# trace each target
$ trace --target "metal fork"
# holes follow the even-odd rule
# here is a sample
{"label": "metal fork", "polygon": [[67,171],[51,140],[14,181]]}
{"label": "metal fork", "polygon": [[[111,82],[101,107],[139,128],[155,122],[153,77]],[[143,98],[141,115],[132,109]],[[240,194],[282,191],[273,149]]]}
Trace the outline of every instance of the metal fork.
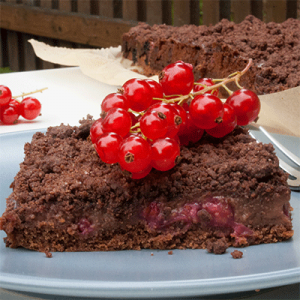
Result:
{"label": "metal fork", "polygon": [[[300,191],[300,171],[299,171],[281,159],[279,158],[279,167],[290,175],[287,181],[289,186],[291,190],[296,191]],[[271,135],[261,126],[259,126],[259,130],[279,149],[282,153],[297,165],[300,166],[300,158],[295,155],[290,151]],[[259,142],[259,141],[251,131],[249,131],[250,135]]]}

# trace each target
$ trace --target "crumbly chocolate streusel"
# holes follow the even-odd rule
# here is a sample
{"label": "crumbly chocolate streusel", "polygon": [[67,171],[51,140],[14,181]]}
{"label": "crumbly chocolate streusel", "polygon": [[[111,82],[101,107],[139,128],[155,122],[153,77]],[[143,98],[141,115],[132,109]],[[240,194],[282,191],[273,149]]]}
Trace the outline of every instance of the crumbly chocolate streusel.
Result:
{"label": "crumbly chocolate streusel", "polygon": [[[159,249],[208,248],[215,253],[230,246],[240,247],[254,244],[275,242],[289,239],[293,234],[289,204],[290,192],[286,182],[287,176],[278,168],[278,160],[271,145],[258,144],[248,135],[246,130],[239,128],[225,138],[215,139],[206,135],[197,143],[181,149],[182,159],[178,165],[168,172],[153,171],[144,179],[134,180],[123,174],[118,165],[107,165],[100,160],[88,136],[90,127],[93,121],[89,116],[78,128],[65,125],[49,128],[46,133],[36,133],[33,137],[32,142],[25,145],[25,158],[11,186],[14,190],[7,200],[7,208],[0,220],[0,228],[6,232],[6,245],[12,247],[23,247],[44,252],[57,251],[82,251],[139,249],[146,248]],[[223,247],[218,246],[222,242]]]}

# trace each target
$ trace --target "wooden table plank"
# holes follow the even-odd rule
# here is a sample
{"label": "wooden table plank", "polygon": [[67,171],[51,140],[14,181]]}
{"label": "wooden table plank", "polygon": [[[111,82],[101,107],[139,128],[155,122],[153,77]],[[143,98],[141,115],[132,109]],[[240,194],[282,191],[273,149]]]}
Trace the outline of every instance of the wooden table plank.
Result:
{"label": "wooden table plank", "polygon": [[252,0],[251,3],[251,14],[253,14],[253,15],[261,20],[263,20],[263,0]]}
{"label": "wooden table plank", "polygon": [[138,19],[138,1],[136,0],[123,0],[122,4],[123,12],[123,20],[132,20],[137,21]]}
{"label": "wooden table plank", "polygon": [[91,12],[91,1],[89,0],[77,0],[77,12],[88,14],[92,13]]}
{"label": "wooden table plank", "polygon": [[280,23],[284,21],[286,18],[286,0],[265,0],[264,3],[264,8],[265,16],[264,21],[267,22],[276,22]]}
{"label": "wooden table plank", "polygon": [[38,58],[37,58],[31,45],[28,41],[29,40],[32,38],[35,38],[36,40],[36,37],[26,34],[22,34],[23,40],[24,57],[24,70],[27,71],[36,70],[37,68],[37,62]]}
{"label": "wooden table plank", "polygon": [[[52,69],[56,66],[54,64],[46,61],[41,60],[38,57],[38,60],[40,60],[39,64],[39,65],[41,69]],[[52,9],[52,0],[40,0],[40,7],[49,8],[47,9]],[[53,40],[48,38],[40,37],[39,40],[40,41],[53,46],[54,44]]]}
{"label": "wooden table plank", "polygon": [[162,22],[168,25],[172,25],[172,0],[163,0],[162,3]]}
{"label": "wooden table plank", "polygon": [[[13,29],[8,31],[7,32],[7,38],[8,58],[8,64],[12,71],[20,71],[20,62],[19,57],[20,59],[19,53],[18,38],[18,34]],[[20,4],[17,4],[17,0],[6,0],[7,4],[13,5],[17,7]],[[3,16],[3,12],[0,8],[1,13],[1,17],[0,20],[5,16]],[[10,15],[7,16],[11,17]],[[0,27],[3,28],[1,25]]]}
{"label": "wooden table plank", "polygon": [[190,23],[198,26],[199,24],[200,26],[200,0],[190,0]]}
{"label": "wooden table plank", "polygon": [[100,0],[99,2],[98,0],[99,6],[99,14],[100,16],[104,16],[109,18],[113,18],[114,16],[114,1],[112,0]]}
{"label": "wooden table plank", "polygon": [[146,22],[151,25],[157,24],[161,24],[163,19],[162,10],[162,1],[164,0],[146,0]]}
{"label": "wooden table plank", "polygon": [[213,25],[219,22],[220,14],[220,4],[218,0],[210,1],[212,0],[203,0],[202,5],[202,9],[203,15],[202,19],[203,21],[203,25],[208,25],[206,26]]}
{"label": "wooden table plank", "polygon": [[58,9],[62,11],[66,11],[68,12],[72,11],[72,4],[71,0],[58,0]]}
{"label": "wooden table plank", "polygon": [[247,15],[251,14],[251,0],[231,0],[231,10],[233,18],[233,20],[235,23],[239,23],[243,21]]}
{"label": "wooden table plank", "polygon": [[181,26],[185,24],[190,24],[190,1],[186,0],[175,0],[173,1],[174,17],[174,26]]}
{"label": "wooden table plank", "polygon": [[[73,42],[99,47],[103,47],[116,46],[120,45],[122,34],[138,23],[135,22],[123,21],[119,19],[114,19],[102,18],[98,16],[70,13],[42,8],[23,6],[25,5],[13,5],[0,2],[0,9],[2,13],[0,21],[0,27],[11,30],[19,31],[25,33]],[[31,20],[31,22],[27,22],[27,20]]]}

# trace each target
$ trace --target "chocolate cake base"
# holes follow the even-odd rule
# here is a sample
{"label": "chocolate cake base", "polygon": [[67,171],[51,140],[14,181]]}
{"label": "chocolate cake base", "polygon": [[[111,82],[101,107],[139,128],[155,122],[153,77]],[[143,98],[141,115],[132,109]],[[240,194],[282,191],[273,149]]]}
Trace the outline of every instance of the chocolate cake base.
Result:
{"label": "chocolate cake base", "polygon": [[[253,65],[247,73],[241,78],[241,85],[255,92],[259,95],[282,91],[300,85],[300,20],[294,19],[289,19],[282,23],[265,23],[253,16],[249,16],[238,25],[225,19],[213,26],[205,26],[185,25],[181,27],[175,27],[164,25],[156,25],[152,26],[142,23],[135,27],[131,28],[129,32],[123,35],[122,42],[123,56],[144,68],[144,73],[148,76],[158,74],[165,66],[178,60],[182,60],[193,65],[196,80],[203,77],[214,78],[224,78],[234,72],[243,70],[250,58],[253,60]],[[230,88],[235,90],[236,86],[233,83]],[[223,90],[223,95],[228,96]]]}
{"label": "chocolate cake base", "polygon": [[87,119],[78,127],[62,126],[49,128],[46,134],[36,133],[33,137],[32,142],[25,145],[25,158],[12,184],[13,192],[8,198],[6,210],[0,219],[0,228],[6,232],[5,244],[11,248],[22,247],[43,252],[56,251],[91,251],[137,249],[180,249],[191,248],[204,249],[216,253],[223,253],[228,246],[242,247],[255,244],[279,242],[292,237],[291,209],[289,204],[290,192],[286,182],[287,175],[280,170],[272,145],[257,143],[249,136],[246,130],[239,128],[225,138],[215,139],[206,135],[197,143],[181,149],[182,161],[171,170],[166,172],[153,171],[145,178],[136,181],[121,172],[118,165],[109,165],[101,162],[88,137],[92,119]]}

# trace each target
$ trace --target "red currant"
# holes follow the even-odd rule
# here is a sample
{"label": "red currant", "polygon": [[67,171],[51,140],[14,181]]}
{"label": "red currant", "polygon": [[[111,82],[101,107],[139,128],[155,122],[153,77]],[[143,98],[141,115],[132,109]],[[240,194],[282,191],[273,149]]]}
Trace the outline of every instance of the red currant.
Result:
{"label": "red currant", "polygon": [[113,132],[118,134],[122,137],[126,136],[129,132],[132,125],[131,117],[129,113],[125,110],[120,108],[111,108],[107,113],[107,114],[103,120],[102,124],[102,128],[103,132]]}
{"label": "red currant", "polygon": [[31,97],[27,97],[23,99],[20,104],[20,113],[22,116],[24,118],[28,120],[32,120],[39,116],[40,114],[41,108],[41,104],[38,99]]}
{"label": "red currant", "polygon": [[175,136],[178,132],[180,127],[180,125],[182,122],[181,118],[178,114],[175,108],[168,104],[162,102],[151,105],[149,108],[150,112],[152,110],[163,113],[166,117],[166,119],[168,123],[168,130],[166,134],[165,133],[165,137],[169,137],[171,138]]}
{"label": "red currant", "polygon": [[104,133],[104,134],[100,136],[95,145],[95,148],[99,156],[103,162],[110,164],[116,163],[118,162],[118,158],[119,148],[122,141],[123,140],[121,136],[115,133]]}
{"label": "red currant", "polygon": [[185,125],[187,116],[186,117],[187,113],[186,110],[181,106],[175,103],[173,103],[169,105],[172,106],[177,112],[177,113],[181,118],[181,122],[180,127]]}
{"label": "red currant", "polygon": [[180,149],[179,145],[174,139],[166,138],[164,139],[158,139],[153,143],[151,148],[152,150],[152,167],[156,169],[161,171],[165,171],[169,170],[175,166],[176,162],[176,161],[180,155]]}
{"label": "red currant", "polygon": [[[198,83],[194,85],[194,92],[197,92],[202,90],[206,87],[209,87],[214,85],[214,82],[209,78],[201,78],[197,81],[195,82]],[[219,89],[214,89],[208,92],[206,93],[209,93],[217,97],[219,92]]]}
{"label": "red currant", "polygon": [[190,93],[193,87],[194,83],[193,67],[190,64],[179,61],[174,63],[170,64],[163,69],[159,76],[159,80],[165,95],[185,95]]}
{"label": "red currant", "polygon": [[234,110],[231,106],[226,103],[224,105],[224,113],[222,122],[220,123],[215,127],[211,129],[207,129],[206,132],[210,135],[217,138],[221,138],[233,131],[237,124],[237,118]]}
{"label": "red currant", "polygon": [[124,96],[125,95],[123,95],[119,93],[111,93],[104,98],[101,104],[101,111],[103,112],[107,112],[112,108],[121,108],[126,110],[129,108],[126,100]]}
{"label": "red currant", "polygon": [[7,125],[16,124],[18,120],[20,114],[17,106],[11,105],[6,105],[1,107],[0,119],[3,123]]}
{"label": "red currant", "polygon": [[231,94],[227,99],[226,102],[228,104],[233,108],[236,114],[237,118],[237,125],[244,126],[256,120],[260,111],[260,107],[261,107],[260,101],[257,95],[253,92],[249,90],[245,89],[240,89]]}
{"label": "red currant", "polygon": [[139,120],[140,124],[140,128],[143,134],[148,138],[152,140],[165,136],[168,130],[168,122],[166,118],[166,115],[161,112],[160,112],[153,110],[148,110]]}
{"label": "red currant", "polygon": [[102,124],[103,120],[104,119],[100,118],[99,119],[95,121],[92,125],[90,129],[90,137],[93,144],[96,143],[96,142],[99,138],[104,132],[103,131]]}
{"label": "red currant", "polygon": [[183,125],[185,126],[181,126],[179,131],[178,136],[180,140],[180,144],[183,145],[187,146],[190,142],[195,143],[200,140],[204,133],[204,131],[205,130],[201,129],[194,124],[191,119],[190,113],[188,111],[186,121],[187,122]]}
{"label": "red currant", "polygon": [[209,129],[214,127],[222,121],[223,113],[224,115],[224,110],[222,101],[218,98],[210,94],[206,94],[202,95],[198,95],[191,101],[190,108],[190,113],[193,123],[197,126],[202,129]]}
{"label": "red currant", "polygon": [[[149,85],[151,87],[152,93],[152,101],[150,105],[156,103],[161,102],[161,100],[156,100],[159,99],[162,99],[163,97],[163,90],[161,84],[154,80],[150,79],[145,79],[145,80]],[[156,98],[158,98],[157,99],[153,99]]]}
{"label": "red currant", "polygon": [[132,173],[138,173],[143,171],[148,168],[151,162],[151,148],[149,144],[146,140],[139,136],[132,135],[122,141],[120,147],[118,157],[119,155],[119,163],[122,168]]}
{"label": "red currant", "polygon": [[141,179],[145,177],[151,172],[152,168],[151,164],[144,170],[136,173],[132,173],[131,176],[132,179]]}
{"label": "red currant", "polygon": [[0,106],[2,106],[8,104],[12,97],[12,95],[11,91],[7,86],[1,85],[0,86]]}
{"label": "red currant", "polygon": [[144,110],[147,109],[152,102],[152,93],[151,88],[147,82],[145,80],[133,78],[125,82],[121,89],[122,93],[126,99],[130,108],[134,111],[135,111],[139,112]]}

